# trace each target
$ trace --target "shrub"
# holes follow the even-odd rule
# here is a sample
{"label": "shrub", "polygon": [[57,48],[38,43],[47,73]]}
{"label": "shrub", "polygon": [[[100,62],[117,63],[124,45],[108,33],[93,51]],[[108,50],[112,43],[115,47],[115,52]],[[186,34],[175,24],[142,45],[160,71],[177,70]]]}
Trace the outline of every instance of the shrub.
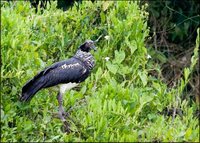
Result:
{"label": "shrub", "polygon": [[[162,81],[152,76],[148,75],[149,68],[156,68],[147,66],[148,62],[147,53],[144,43],[149,31],[146,22],[148,14],[145,12],[145,8],[139,9],[137,2],[119,2],[105,1],[107,2],[98,1],[94,3],[85,0],[78,8],[74,7],[65,12],[56,8],[56,4],[54,3],[41,13],[40,8],[36,14],[34,10],[29,8],[30,4],[22,1],[18,1],[9,4],[5,2],[1,8],[2,12],[1,42],[2,46],[1,50],[2,54],[1,81],[2,85],[1,116],[1,141],[16,141],[20,142],[45,141],[135,141],[198,141],[199,137],[198,128],[198,121],[193,114],[196,106],[188,107],[187,101],[177,101],[178,97],[174,99],[179,87],[169,90]],[[56,93],[46,89],[39,92],[29,104],[23,104],[18,101],[23,84],[32,77],[39,71],[57,61],[66,59],[73,55],[79,45],[87,39],[97,39],[101,34],[106,37],[98,43],[98,52],[94,54],[96,61],[96,66],[90,77],[81,85],[80,90],[72,90],[68,92],[64,98],[64,103],[66,110],[70,108],[70,128],[72,132],[68,134],[62,132],[62,122],[54,117],[53,113],[57,111]],[[183,115],[176,114],[176,116],[166,115],[164,111],[170,107],[174,108],[174,105],[182,110]],[[110,58],[109,61],[105,61],[106,56]],[[197,55],[193,59],[193,63],[195,63]],[[77,102],[83,98],[85,102]],[[188,76],[191,71],[187,72]]]}

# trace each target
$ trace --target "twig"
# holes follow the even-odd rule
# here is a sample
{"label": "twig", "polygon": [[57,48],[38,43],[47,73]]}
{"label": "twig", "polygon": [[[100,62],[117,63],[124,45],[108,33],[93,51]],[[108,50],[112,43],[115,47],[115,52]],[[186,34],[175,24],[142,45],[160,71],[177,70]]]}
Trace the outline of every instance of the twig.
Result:
{"label": "twig", "polygon": [[173,110],[172,121],[173,124],[175,118],[178,105],[178,101],[177,94],[175,96],[175,102]]}
{"label": "twig", "polygon": [[156,28],[156,21],[154,17],[154,24],[155,26],[153,27],[154,35],[154,45],[157,52],[157,39]]}
{"label": "twig", "polygon": [[173,110],[172,123],[174,122],[174,119],[176,115],[176,107],[174,107]]}

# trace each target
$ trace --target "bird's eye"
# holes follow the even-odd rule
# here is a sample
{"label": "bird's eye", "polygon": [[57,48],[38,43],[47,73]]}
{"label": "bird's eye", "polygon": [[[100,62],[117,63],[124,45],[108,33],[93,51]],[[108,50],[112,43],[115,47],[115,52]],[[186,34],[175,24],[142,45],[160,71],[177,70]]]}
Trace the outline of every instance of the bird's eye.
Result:
{"label": "bird's eye", "polygon": [[92,44],[93,43],[88,43],[89,48]]}

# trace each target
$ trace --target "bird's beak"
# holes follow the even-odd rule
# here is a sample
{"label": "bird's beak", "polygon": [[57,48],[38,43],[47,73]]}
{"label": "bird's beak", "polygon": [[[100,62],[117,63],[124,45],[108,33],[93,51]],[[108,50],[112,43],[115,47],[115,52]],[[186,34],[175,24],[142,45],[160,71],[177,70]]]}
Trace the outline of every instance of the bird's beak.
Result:
{"label": "bird's beak", "polygon": [[99,36],[98,39],[97,39],[93,42],[96,43],[102,38],[103,34]]}
{"label": "bird's beak", "polygon": [[[99,36],[98,39],[95,40],[94,43],[95,44],[100,40],[103,35],[103,34]],[[94,44],[92,47],[92,50],[93,48],[95,52],[97,49]]]}
{"label": "bird's beak", "polygon": [[94,51],[97,51],[97,49],[95,45],[93,45],[92,48]]}

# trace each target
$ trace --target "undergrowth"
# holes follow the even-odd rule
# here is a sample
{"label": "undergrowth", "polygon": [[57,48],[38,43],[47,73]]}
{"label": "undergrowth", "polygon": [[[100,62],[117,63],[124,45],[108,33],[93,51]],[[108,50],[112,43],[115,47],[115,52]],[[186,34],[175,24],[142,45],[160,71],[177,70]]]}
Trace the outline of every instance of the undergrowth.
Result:
{"label": "undergrowth", "polygon": [[[30,3],[21,1],[5,3],[1,6],[1,51],[2,55],[1,78],[1,142],[10,141],[27,142],[46,141],[44,142],[59,141],[139,141],[199,141],[199,130],[198,117],[194,114],[198,107],[195,103],[188,104],[189,100],[181,100],[182,92],[189,79],[194,66],[196,64],[198,56],[199,39],[197,36],[196,46],[190,67],[184,69],[184,78],[180,80],[180,84],[172,88],[168,88],[166,84],[161,80],[147,73],[153,70],[159,71],[159,65],[148,64],[151,62],[144,43],[149,34],[149,30],[147,26],[148,13],[145,11],[146,5],[140,10],[137,2],[119,1],[108,1],[104,2],[100,1],[93,3],[89,1],[84,1],[78,6],[76,5],[65,12],[56,8],[56,3],[49,4],[46,10],[41,11],[39,8],[36,14],[34,9],[30,9]],[[97,43],[98,51],[93,53],[96,60],[96,66],[87,80],[80,85],[79,89],[75,89],[68,92],[64,98],[65,110],[70,110],[70,125],[71,133],[67,134],[62,131],[63,125],[61,121],[53,116],[57,111],[58,105],[56,98],[56,93],[50,89],[46,89],[38,92],[29,104],[23,104],[18,101],[21,91],[22,86],[39,71],[57,61],[69,58],[74,54],[80,44],[87,39],[96,40],[102,34],[104,38]]]}

